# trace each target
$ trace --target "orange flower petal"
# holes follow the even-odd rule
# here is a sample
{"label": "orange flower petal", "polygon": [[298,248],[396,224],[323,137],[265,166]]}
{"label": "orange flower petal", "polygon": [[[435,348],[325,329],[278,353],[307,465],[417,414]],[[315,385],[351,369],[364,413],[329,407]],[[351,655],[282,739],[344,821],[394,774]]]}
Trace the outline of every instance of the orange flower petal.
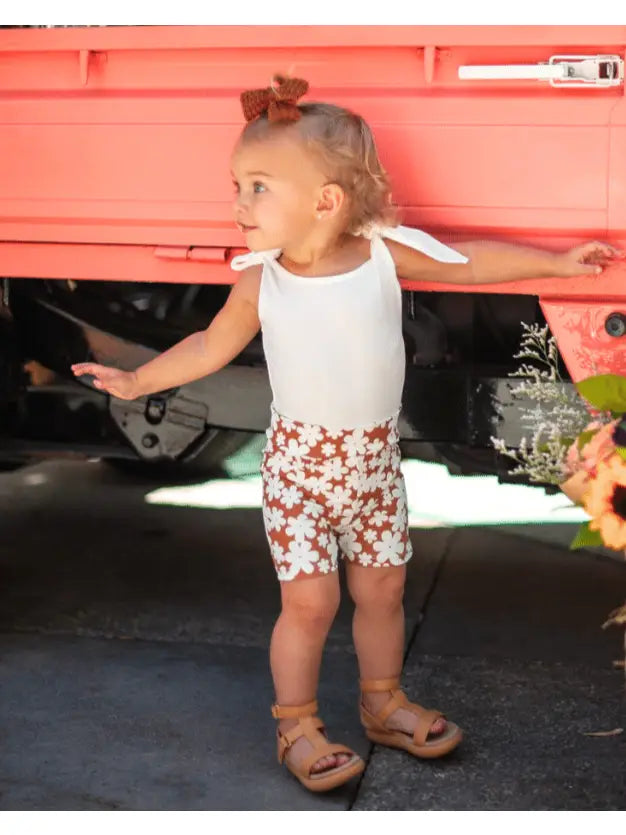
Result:
{"label": "orange flower petal", "polygon": [[604,544],[608,547],[618,550],[626,547],[626,520],[616,513],[613,504],[616,487],[626,487],[626,462],[618,455],[614,454],[609,458],[598,463],[596,477],[590,480],[589,489],[583,497],[583,504],[586,510],[592,518],[589,524],[589,529],[599,531]]}
{"label": "orange flower petal", "polygon": [[626,523],[616,513],[606,513],[600,520],[600,532],[603,542],[607,547],[615,549],[623,548],[626,544]]}

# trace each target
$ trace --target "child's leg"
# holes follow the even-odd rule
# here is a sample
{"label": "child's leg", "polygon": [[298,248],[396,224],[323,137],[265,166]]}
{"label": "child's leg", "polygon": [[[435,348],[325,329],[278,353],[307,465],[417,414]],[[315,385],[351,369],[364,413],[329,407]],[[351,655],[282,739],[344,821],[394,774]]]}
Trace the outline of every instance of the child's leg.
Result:
{"label": "child's leg", "polygon": [[304,704],[316,698],[318,680],[323,648],[329,631],[338,609],[340,598],[340,592],[337,570],[328,574],[280,583],[282,610],[273,630],[270,648],[270,660],[277,703],[287,705]]}
{"label": "child's leg", "polygon": [[[323,648],[329,631],[338,609],[340,598],[340,590],[337,570],[324,575],[317,575],[310,578],[280,582],[282,610],[274,628],[270,648],[270,661],[277,704],[282,705],[302,705],[316,698]],[[294,742],[287,755],[296,763],[303,760],[312,753],[312,745],[302,736]],[[347,755],[337,754],[321,758],[313,766],[311,771],[320,771],[340,765],[350,759]],[[280,719],[278,724],[283,733],[298,723],[296,719]]]}
{"label": "child's leg", "polygon": [[[405,633],[403,598],[406,574],[406,565],[380,567],[364,566],[354,562],[345,561],[348,590],[355,604],[353,620],[353,637],[358,660],[361,679],[386,679],[400,676],[403,662]],[[415,714],[403,709],[398,709],[389,717],[388,724],[390,728],[412,733],[416,722]],[[389,693],[366,693],[362,695],[363,703],[370,712],[378,713],[389,700]],[[433,734],[441,733],[445,728],[445,720],[439,718],[430,729]]]}

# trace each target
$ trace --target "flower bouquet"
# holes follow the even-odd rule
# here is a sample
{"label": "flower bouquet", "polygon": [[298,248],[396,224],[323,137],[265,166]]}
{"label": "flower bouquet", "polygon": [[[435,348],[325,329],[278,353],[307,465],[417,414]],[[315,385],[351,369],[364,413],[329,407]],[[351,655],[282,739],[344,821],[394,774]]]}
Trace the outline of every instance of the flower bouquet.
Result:
{"label": "flower bouquet", "polygon": [[[575,384],[575,392],[560,376],[556,343],[553,336],[548,337],[548,328],[523,324],[524,334],[519,352],[515,357],[531,360],[510,375],[523,380],[511,392],[513,397],[522,395],[535,404],[533,408],[522,408],[522,424],[532,428],[531,439],[522,438],[518,449],[508,449],[501,439],[491,438],[497,451],[515,461],[517,465],[510,474],[526,474],[531,482],[556,485],[575,504],[584,508],[591,519],[581,525],[570,545],[571,549],[594,546],[603,546],[626,554],[626,377],[610,374],[591,376]],[[612,612],[604,626],[626,623],[626,604]]]}

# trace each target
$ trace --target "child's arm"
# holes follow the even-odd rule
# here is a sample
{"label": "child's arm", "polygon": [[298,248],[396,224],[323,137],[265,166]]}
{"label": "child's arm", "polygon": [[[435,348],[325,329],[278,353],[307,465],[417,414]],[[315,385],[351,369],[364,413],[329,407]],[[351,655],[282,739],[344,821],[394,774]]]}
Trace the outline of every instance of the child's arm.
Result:
{"label": "child's arm", "polygon": [[182,385],[217,371],[237,356],[261,328],[258,316],[258,299],[262,267],[254,266],[245,270],[231,291],[226,302],[206,330],[195,332],[152,360],[133,371],[125,371],[92,363],[80,363],[71,366],[76,377],[85,374],[95,375],[94,386],[123,399],[132,399]]}
{"label": "child's arm", "polygon": [[564,253],[556,253],[519,245],[513,245],[492,241],[479,241],[454,244],[453,249],[470,259],[466,264],[440,262],[417,250],[392,240],[385,240],[394,261],[398,276],[409,280],[467,284],[478,284],[553,277],[571,277],[601,272],[607,261],[613,258],[623,258],[624,254],[612,246],[594,241],[574,248]]}

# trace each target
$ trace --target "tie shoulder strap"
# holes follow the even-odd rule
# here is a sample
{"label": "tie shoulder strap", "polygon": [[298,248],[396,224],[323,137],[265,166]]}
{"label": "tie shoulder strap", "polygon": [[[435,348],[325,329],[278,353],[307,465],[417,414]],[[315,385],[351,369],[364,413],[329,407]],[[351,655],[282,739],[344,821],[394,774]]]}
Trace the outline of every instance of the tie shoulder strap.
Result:
{"label": "tie shoulder strap", "polygon": [[241,271],[251,266],[265,263],[269,260],[275,260],[281,253],[280,248],[275,250],[253,251],[240,255],[236,256],[230,261],[230,268],[236,271]]}
{"label": "tie shoulder strap", "polygon": [[448,263],[467,263],[469,259],[463,255],[422,230],[401,225],[396,227],[380,226],[371,226],[359,233],[371,240],[387,238],[424,253],[435,260]]}

